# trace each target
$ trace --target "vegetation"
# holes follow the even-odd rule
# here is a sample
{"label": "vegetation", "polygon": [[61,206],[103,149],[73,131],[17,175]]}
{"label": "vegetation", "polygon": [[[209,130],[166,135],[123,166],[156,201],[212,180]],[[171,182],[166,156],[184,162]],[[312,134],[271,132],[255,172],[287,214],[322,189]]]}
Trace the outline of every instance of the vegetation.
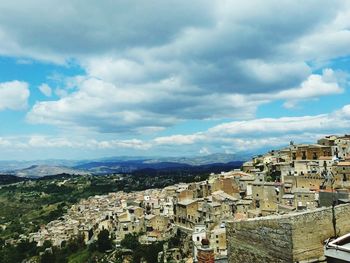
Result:
{"label": "vegetation", "polygon": [[19,182],[29,180],[26,178],[18,177],[13,175],[1,174],[0,175],[0,185],[5,185],[14,183],[18,183]]}
{"label": "vegetation", "polygon": [[52,247],[52,243],[46,240],[42,247],[37,247],[37,244],[34,242],[22,241],[16,245],[2,245],[0,252],[0,262],[5,263],[17,263],[29,258],[35,257],[39,263],[78,263],[93,262],[92,259],[101,257],[103,255],[95,250],[89,250],[84,243],[82,236],[77,238],[73,239],[68,242],[63,244],[61,248],[56,247]]}
{"label": "vegetation", "polygon": [[14,263],[21,262],[23,259],[31,257],[39,253],[38,249],[35,242],[22,241],[15,246],[9,245],[5,245],[4,240],[0,240],[1,245],[0,256],[0,262],[5,263]]}
{"label": "vegetation", "polygon": [[100,231],[99,235],[98,233],[97,248],[99,252],[104,252],[111,249],[112,247],[112,242],[110,238],[109,237],[109,231],[104,229],[105,230]]}
{"label": "vegetation", "polygon": [[150,263],[158,262],[158,253],[162,251],[163,249],[163,243],[165,242],[156,242],[149,244],[141,244],[138,240],[138,235],[136,234],[127,234],[121,243],[121,246],[127,249],[133,250],[132,251],[132,259],[134,263],[139,263],[143,261]]}

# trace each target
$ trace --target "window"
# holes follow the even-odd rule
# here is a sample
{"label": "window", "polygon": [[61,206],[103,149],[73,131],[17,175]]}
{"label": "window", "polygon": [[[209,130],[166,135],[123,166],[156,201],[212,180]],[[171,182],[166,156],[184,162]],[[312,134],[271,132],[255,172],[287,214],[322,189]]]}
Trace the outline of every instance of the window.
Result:
{"label": "window", "polygon": [[304,150],[302,153],[302,159],[305,160],[306,160],[306,152]]}
{"label": "window", "polygon": [[255,202],[256,208],[260,208],[260,200],[256,200]]}
{"label": "window", "polygon": [[200,239],[197,235],[197,241],[200,241]]}

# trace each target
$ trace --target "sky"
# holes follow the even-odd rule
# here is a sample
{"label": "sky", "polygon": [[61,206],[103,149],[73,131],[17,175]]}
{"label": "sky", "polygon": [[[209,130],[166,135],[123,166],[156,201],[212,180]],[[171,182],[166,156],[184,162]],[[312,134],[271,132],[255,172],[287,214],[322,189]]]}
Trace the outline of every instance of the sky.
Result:
{"label": "sky", "polygon": [[0,160],[69,159],[81,159],[114,156],[186,156],[216,153],[255,153],[282,147],[293,141],[298,143],[313,142],[324,135],[350,133],[350,94],[349,85],[350,61],[350,1],[298,0],[202,1],[162,0],[106,0],[102,1],[82,0],[14,0],[0,2]]}

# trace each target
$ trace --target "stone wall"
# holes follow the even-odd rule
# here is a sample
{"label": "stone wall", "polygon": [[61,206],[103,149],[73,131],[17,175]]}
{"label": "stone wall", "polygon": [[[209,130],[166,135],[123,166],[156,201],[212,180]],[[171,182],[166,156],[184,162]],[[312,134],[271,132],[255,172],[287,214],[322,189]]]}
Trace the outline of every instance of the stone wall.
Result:
{"label": "stone wall", "polygon": [[227,236],[228,254],[229,262],[246,262],[244,263],[253,262],[291,262],[292,258],[291,256],[292,252],[292,226],[287,222],[277,219],[266,219],[258,218],[260,219],[234,222],[227,225]]}
{"label": "stone wall", "polygon": [[[234,263],[251,263],[262,262],[276,263],[299,262],[316,260],[323,257],[323,241],[332,236],[333,236],[332,213],[332,208],[320,208],[312,211],[302,212],[278,216],[271,216],[231,222],[227,224],[227,232],[228,252],[229,262]],[[346,233],[350,232],[350,204],[340,205],[335,208],[335,213],[337,220],[337,229],[338,235],[342,235]]]}

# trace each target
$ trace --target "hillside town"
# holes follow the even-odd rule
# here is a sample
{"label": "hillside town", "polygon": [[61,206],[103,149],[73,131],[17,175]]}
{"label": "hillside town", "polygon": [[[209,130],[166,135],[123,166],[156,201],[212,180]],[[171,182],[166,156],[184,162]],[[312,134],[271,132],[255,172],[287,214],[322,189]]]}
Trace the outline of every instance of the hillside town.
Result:
{"label": "hillside town", "polygon": [[151,189],[139,192],[126,193],[121,191],[101,196],[93,196],[72,206],[64,216],[41,227],[39,231],[29,235],[29,239],[37,242],[39,247],[48,239],[56,247],[75,236],[81,235],[87,244],[95,241],[100,230],[107,229],[117,248],[128,233],[138,233],[140,243],[151,243],[157,241],[165,241],[176,235],[182,235],[181,247],[170,247],[165,243],[163,251],[159,256],[166,262],[200,262],[204,252],[216,262],[227,262],[227,244],[226,227],[228,221],[239,220],[275,215],[284,215],[298,211],[311,211],[320,207],[326,207],[350,202],[349,194],[350,186],[350,135],[340,136],[331,135],[318,140],[316,144],[297,144],[290,142],[289,146],[279,150],[273,150],[265,154],[257,156],[244,163],[241,169],[219,174],[211,174],[208,180],[194,183],[182,183],[159,189]]}

